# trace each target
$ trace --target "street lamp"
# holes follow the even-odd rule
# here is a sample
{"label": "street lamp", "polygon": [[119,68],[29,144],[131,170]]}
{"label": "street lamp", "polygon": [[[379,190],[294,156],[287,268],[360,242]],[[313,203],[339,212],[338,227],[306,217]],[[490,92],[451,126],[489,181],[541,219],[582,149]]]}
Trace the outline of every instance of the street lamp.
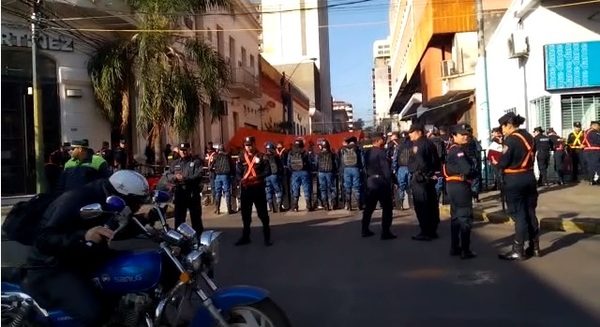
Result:
{"label": "street lamp", "polygon": [[[288,134],[293,134],[293,99],[291,79],[296,71],[302,63],[306,61],[310,61],[314,62],[318,60],[317,58],[313,57],[301,60],[295,67],[290,75],[286,76],[285,71],[282,75],[281,84],[282,101],[284,104],[287,103],[287,118],[285,110],[283,113],[283,121],[287,121],[289,125],[288,130]],[[287,99],[286,96],[286,87],[287,89]]]}

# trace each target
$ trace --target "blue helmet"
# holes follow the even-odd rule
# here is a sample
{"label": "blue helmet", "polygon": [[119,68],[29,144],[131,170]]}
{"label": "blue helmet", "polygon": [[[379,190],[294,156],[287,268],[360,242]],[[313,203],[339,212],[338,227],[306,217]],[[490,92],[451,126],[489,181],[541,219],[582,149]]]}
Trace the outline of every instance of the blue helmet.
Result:
{"label": "blue helmet", "polygon": [[273,142],[269,141],[267,142],[265,142],[264,146],[266,150],[270,150],[274,151],[276,148],[275,144]]}

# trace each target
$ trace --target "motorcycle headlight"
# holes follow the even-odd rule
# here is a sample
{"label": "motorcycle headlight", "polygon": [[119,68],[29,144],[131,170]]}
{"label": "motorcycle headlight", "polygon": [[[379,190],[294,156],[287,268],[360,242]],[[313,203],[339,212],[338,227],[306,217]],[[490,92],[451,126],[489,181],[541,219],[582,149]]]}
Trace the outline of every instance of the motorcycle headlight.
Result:
{"label": "motorcycle headlight", "polygon": [[210,230],[202,233],[200,237],[200,241],[201,245],[207,247],[213,259],[214,264],[218,263],[219,259],[220,246],[220,242],[219,240],[223,232],[214,231]]}
{"label": "motorcycle headlight", "polygon": [[197,250],[192,250],[185,258],[184,262],[186,267],[193,271],[197,271],[201,268],[202,264],[202,252]]}

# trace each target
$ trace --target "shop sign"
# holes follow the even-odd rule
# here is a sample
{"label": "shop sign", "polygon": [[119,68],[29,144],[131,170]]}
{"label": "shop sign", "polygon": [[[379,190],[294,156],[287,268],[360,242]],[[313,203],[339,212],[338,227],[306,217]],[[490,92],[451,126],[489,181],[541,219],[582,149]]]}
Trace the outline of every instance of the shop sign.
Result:
{"label": "shop sign", "polygon": [[[21,27],[17,28],[7,24],[2,24],[2,47],[24,47],[31,48],[31,32],[28,30]],[[52,35],[45,33],[41,33],[38,42],[39,49],[51,51],[70,52],[74,52],[74,42],[72,38],[62,35]]]}

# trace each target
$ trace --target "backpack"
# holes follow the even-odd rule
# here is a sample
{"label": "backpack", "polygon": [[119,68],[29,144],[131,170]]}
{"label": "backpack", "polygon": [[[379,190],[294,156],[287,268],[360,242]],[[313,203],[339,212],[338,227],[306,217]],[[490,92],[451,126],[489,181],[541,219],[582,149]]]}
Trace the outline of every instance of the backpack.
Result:
{"label": "backpack", "polygon": [[59,195],[59,193],[41,193],[26,201],[22,201],[14,205],[8,213],[2,226],[2,229],[7,235],[10,240],[15,241],[24,245],[31,246],[34,242],[38,235],[39,224],[43,217],[44,213],[48,207]]}
{"label": "backpack", "polygon": [[343,150],[343,162],[344,166],[349,167],[356,167],[358,160],[356,150],[347,148]]}
{"label": "backpack", "polygon": [[290,168],[294,171],[301,171],[304,167],[304,163],[303,159],[302,154],[301,152],[294,152],[291,154],[290,161]]}

